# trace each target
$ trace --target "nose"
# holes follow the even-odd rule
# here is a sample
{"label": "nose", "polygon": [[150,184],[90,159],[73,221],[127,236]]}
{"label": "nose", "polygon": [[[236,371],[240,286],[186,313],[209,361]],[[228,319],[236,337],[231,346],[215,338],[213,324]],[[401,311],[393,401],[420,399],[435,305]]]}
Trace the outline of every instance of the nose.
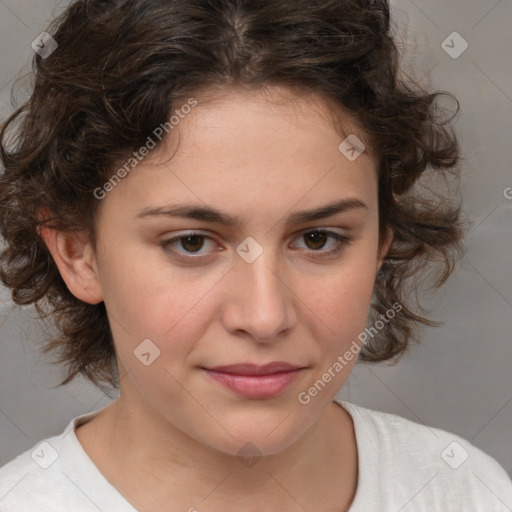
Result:
{"label": "nose", "polygon": [[266,249],[256,260],[250,263],[241,258],[237,257],[230,273],[229,292],[223,315],[224,326],[232,334],[246,333],[259,342],[270,342],[276,340],[280,334],[293,327],[297,320],[294,303],[295,299],[292,289],[285,276],[277,259],[270,249]]}

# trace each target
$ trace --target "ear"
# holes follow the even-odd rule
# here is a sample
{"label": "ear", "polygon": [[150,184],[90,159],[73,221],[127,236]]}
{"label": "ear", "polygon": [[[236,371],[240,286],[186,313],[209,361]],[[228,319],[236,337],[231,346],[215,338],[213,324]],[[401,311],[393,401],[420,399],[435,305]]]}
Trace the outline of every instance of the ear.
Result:
{"label": "ear", "polygon": [[41,225],[40,233],[58,268],[62,277],[71,293],[80,300],[90,304],[100,303],[103,299],[96,262],[96,258],[88,235],[84,232],[65,232]]}
{"label": "ear", "polygon": [[377,273],[378,273],[390,248],[394,237],[392,229],[388,227],[385,237],[379,250],[377,269]]}

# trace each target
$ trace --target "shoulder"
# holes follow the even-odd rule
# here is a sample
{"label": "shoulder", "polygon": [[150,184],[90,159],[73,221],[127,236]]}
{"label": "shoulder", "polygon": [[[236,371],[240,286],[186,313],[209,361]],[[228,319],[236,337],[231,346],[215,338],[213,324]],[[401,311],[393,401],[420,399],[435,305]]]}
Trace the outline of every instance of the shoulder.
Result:
{"label": "shoulder", "polygon": [[362,466],[369,478],[377,479],[382,492],[395,500],[394,505],[399,509],[408,501],[440,507],[444,510],[460,510],[489,512],[510,510],[512,506],[512,482],[508,474],[497,461],[462,437],[444,430],[415,422],[397,415],[369,409],[344,401],[336,400],[352,415]]}
{"label": "shoulder", "polygon": [[65,478],[59,459],[59,447],[62,436],[55,436],[43,440],[5,465],[0,468],[0,510],[7,512],[13,511],[20,512],[34,510],[35,505],[38,511],[52,511],[52,504],[47,498],[49,489],[62,487],[62,479]]}
{"label": "shoulder", "polygon": [[61,434],[46,438],[0,468],[0,512],[54,512],[62,510],[71,510],[81,512],[97,508],[93,505],[98,482],[102,483],[97,471],[81,447],[75,435],[75,427],[80,423],[96,415],[97,411],[73,418]]}
{"label": "shoulder", "polygon": [[97,415],[101,411],[94,411],[74,418],[60,435],[47,438],[0,468],[0,512],[54,512],[68,510],[75,512],[90,512],[98,510],[122,512],[135,512],[135,510],[104,477],[84,450],[75,434],[76,427]]}

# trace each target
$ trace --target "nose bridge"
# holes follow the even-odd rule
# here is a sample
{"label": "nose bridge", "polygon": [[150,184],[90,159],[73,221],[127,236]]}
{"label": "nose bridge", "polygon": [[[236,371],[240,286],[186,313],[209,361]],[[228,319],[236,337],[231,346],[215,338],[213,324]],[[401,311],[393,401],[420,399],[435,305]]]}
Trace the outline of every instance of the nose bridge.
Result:
{"label": "nose bridge", "polygon": [[247,274],[252,286],[256,298],[260,297],[268,302],[269,298],[278,299],[283,295],[283,283],[280,274],[280,266],[276,254],[270,249],[266,249],[253,263],[241,265],[243,269],[242,271]]}
{"label": "nose bridge", "polygon": [[290,298],[290,292],[282,275],[282,267],[277,249],[269,242],[264,247],[253,239],[246,239],[237,247],[238,258],[233,268],[236,292],[234,296],[234,302],[230,305],[234,314],[231,327],[249,332],[256,338],[260,340],[269,340],[276,336],[283,330],[290,327],[293,318],[292,304]]}

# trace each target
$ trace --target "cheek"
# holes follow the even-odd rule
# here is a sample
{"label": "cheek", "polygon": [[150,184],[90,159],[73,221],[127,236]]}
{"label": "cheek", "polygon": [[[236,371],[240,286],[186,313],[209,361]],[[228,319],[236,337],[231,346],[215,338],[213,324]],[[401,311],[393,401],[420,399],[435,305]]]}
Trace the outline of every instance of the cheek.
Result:
{"label": "cheek", "polygon": [[[203,337],[212,319],[213,303],[216,283],[221,283],[225,269],[213,269],[207,272],[191,269],[180,269],[149,258],[123,252],[126,256],[121,260],[112,254],[110,259],[104,259],[102,286],[110,323],[117,350],[124,366],[136,373],[143,379],[145,374],[150,381],[155,375],[153,370],[163,367],[176,376],[180,375],[182,362],[192,350],[195,343]],[[147,338],[151,343],[146,342],[152,355],[158,353],[158,357],[151,365],[152,371],[148,373],[136,358],[134,352],[139,352],[138,347]]]}
{"label": "cheek", "polygon": [[[314,292],[304,286],[300,293],[307,298],[303,312],[303,319],[314,343],[306,348],[314,355],[315,370],[312,377],[304,382],[298,399],[301,404],[308,404],[318,411],[333,398],[346,381],[357,361],[362,342],[360,336],[367,324],[367,320],[373,292],[375,273],[374,261],[370,258],[361,257],[318,281]],[[310,284],[315,280],[306,280]]]}
{"label": "cheek", "polygon": [[[164,256],[159,253],[159,249],[147,251],[130,250],[130,243],[112,244],[120,252],[105,254],[102,259],[101,285],[108,312],[122,320],[127,330],[139,336],[153,335],[157,338],[162,338],[171,330],[179,327],[187,322],[187,317],[208,293],[213,283],[223,277],[220,270],[205,272],[192,268],[181,268],[166,261]],[[118,254],[124,254],[121,259]]]}
{"label": "cheek", "polygon": [[338,267],[328,274],[323,275],[317,279],[313,277],[298,282],[298,294],[309,309],[312,316],[312,325],[316,326],[316,339],[324,339],[330,343],[335,340],[336,344],[351,342],[353,336],[357,336],[365,328],[372,297],[376,273],[375,260],[371,257],[371,253],[354,253]]}

